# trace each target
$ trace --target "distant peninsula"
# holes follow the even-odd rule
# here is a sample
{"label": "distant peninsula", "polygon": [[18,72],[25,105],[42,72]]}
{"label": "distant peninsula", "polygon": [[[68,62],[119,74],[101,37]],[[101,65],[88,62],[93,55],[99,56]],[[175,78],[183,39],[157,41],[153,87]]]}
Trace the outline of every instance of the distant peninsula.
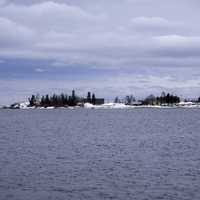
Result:
{"label": "distant peninsula", "polygon": [[78,108],[91,108],[95,109],[102,108],[143,108],[174,108],[178,107],[191,108],[200,108],[200,97],[196,100],[190,101],[187,100],[181,101],[179,96],[168,93],[162,92],[160,96],[149,95],[145,99],[136,101],[135,97],[132,95],[128,95],[123,98],[116,97],[113,102],[105,103],[105,98],[96,98],[95,93],[88,92],[86,97],[81,97],[76,94],[75,90],[72,90],[71,95],[69,95],[62,93],[58,95],[56,94],[50,95],[48,94],[40,96],[39,94],[33,95],[27,99],[29,101],[21,102],[17,102],[12,104],[8,106],[3,106],[2,109],[46,109],[67,108],[71,109]]}

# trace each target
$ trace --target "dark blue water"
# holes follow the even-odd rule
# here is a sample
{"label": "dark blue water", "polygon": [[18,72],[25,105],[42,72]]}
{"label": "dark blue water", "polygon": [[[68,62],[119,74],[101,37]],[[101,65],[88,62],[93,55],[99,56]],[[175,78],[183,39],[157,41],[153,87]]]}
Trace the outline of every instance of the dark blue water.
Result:
{"label": "dark blue water", "polygon": [[117,199],[124,200],[154,200],[158,199],[171,200],[200,200],[200,110],[196,109],[145,109],[123,110],[90,110],[78,109],[76,110],[0,110],[0,200],[83,200]]}

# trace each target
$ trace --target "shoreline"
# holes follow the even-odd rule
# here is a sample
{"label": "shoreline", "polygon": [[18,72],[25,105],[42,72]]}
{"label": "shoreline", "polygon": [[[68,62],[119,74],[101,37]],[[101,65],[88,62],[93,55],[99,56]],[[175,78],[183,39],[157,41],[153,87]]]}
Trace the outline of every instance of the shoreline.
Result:
{"label": "shoreline", "polygon": [[68,110],[81,109],[103,109],[107,110],[114,109],[145,109],[143,108],[150,109],[189,109],[193,108],[198,109],[200,108],[200,105],[199,104],[189,105],[172,105],[166,106],[168,105],[163,106],[155,105],[143,105],[137,106],[127,105],[120,103],[109,103],[101,105],[94,105],[87,103],[82,106],[78,106],[70,107],[71,106],[65,107],[55,107],[51,106],[47,107],[31,107],[26,104],[19,105],[19,107],[11,108],[13,107],[6,106],[0,107],[1,110],[47,110],[64,109]]}

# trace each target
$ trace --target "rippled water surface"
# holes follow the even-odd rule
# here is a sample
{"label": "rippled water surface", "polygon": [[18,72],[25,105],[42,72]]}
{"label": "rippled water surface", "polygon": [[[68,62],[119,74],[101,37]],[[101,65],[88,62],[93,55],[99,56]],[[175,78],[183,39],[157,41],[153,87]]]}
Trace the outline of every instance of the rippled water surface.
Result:
{"label": "rippled water surface", "polygon": [[122,110],[88,110],[84,109],[70,110],[61,110],[0,110],[0,200],[86,200],[114,199],[127,200],[154,200],[158,199],[171,200],[200,200],[200,110],[196,109],[144,109]]}

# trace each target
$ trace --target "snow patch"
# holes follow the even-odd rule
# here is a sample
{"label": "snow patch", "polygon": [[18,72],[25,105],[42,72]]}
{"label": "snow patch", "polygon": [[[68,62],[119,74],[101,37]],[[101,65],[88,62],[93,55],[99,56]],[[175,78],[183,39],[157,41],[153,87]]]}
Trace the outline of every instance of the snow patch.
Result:
{"label": "snow patch", "polygon": [[85,103],[84,106],[84,108],[94,108],[95,106],[94,105],[89,103]]}

